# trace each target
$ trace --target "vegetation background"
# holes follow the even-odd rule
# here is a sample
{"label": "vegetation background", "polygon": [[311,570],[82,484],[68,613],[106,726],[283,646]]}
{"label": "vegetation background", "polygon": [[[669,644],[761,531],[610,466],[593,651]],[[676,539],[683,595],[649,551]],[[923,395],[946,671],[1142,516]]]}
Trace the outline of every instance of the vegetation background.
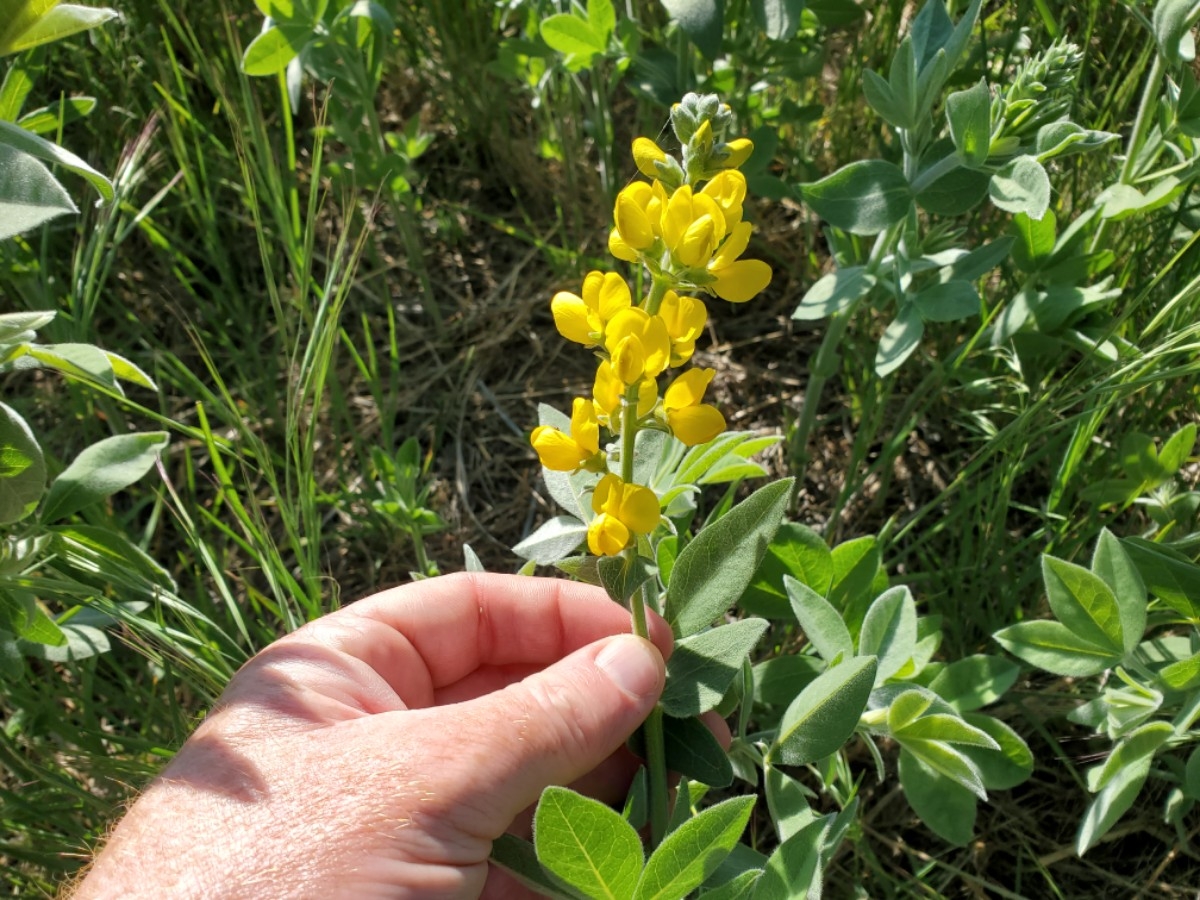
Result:
{"label": "vegetation background", "polygon": [[[379,49],[378,89],[367,96],[351,71],[301,85],[295,119],[285,113],[286,83],[242,73],[242,53],[263,22],[255,6],[222,0],[120,0],[122,20],[48,49],[35,91],[47,103],[84,92],[97,98],[97,112],[61,127],[65,143],[114,180],[119,200],[0,246],[0,311],[57,309],[47,339],[96,342],[133,360],[158,382],[158,393],[132,388],[127,399],[32,371],[5,376],[3,397],[29,418],[57,469],[93,440],[138,427],[172,432],[158,472],[84,516],[87,523],[125,535],[147,554],[109,596],[157,596],[143,624],[116,624],[109,652],[76,661],[31,660],[0,696],[0,879],[10,896],[46,896],[83,863],[126,797],[164,763],[243,659],[284,631],[354,598],[425,572],[463,569],[465,543],[491,571],[518,568],[510,548],[554,513],[527,439],[540,401],[563,407],[591,382],[591,365],[555,334],[548,298],[602,263],[614,192],[636,174],[626,151],[634,135],[663,133],[671,91],[698,87],[723,94],[746,133],[779,138],[761,173],[755,252],[775,269],[772,287],[747,306],[715,305],[695,361],[716,369],[715,394],[732,428],[786,433],[795,420],[824,324],[790,319],[801,295],[831,264],[820,222],[791,189],[856,159],[892,153],[884,127],[862,99],[863,70],[885,68],[916,6],[904,0],[812,3],[793,39],[770,42],[742,0],[727,0],[725,51],[714,63],[683,40],[658,1],[619,3],[618,47],[574,72],[538,39],[537,22],[560,7],[551,0],[398,0]],[[1160,442],[1197,417],[1198,257],[1190,250],[1189,188],[1178,205],[1114,224],[1109,240],[1120,298],[1110,310],[1113,332],[1139,343],[1137,365],[1069,351],[1041,372],[1004,348],[954,368],[944,363],[970,331],[931,327],[915,359],[885,380],[872,374],[882,318],[856,318],[821,406],[794,518],[837,540],[880,534],[886,568],[943,621],[946,658],[997,650],[989,635],[1042,609],[1039,555],[1082,556],[1102,526],[1130,535],[1152,527],[1147,508],[1195,487],[1195,464],[1119,503],[1095,502],[1085,488],[1122,475],[1122,437],[1141,432]],[[997,712],[1028,738],[1040,763],[1031,781],[982,808],[973,844],[951,848],[920,825],[892,783],[864,783],[864,815],[826,879],[833,897],[1192,897],[1200,887],[1200,856],[1163,821],[1155,792],[1089,856],[1075,857],[1072,836],[1087,798],[1082,773],[1098,746],[1062,716],[1074,705],[1071,679],[1028,675]],[[982,15],[989,79],[1002,85],[1028,52],[1064,35],[1083,49],[1071,116],[1087,127],[1129,134],[1155,48],[1138,18],[1150,5],[1112,0],[992,0]],[[1052,206],[1063,221],[1088,206],[1121,166],[1118,149],[1056,162]],[[1004,233],[1009,217],[991,208],[966,225],[974,239]],[[991,277],[991,304],[1015,294],[1021,274],[1006,264]],[[764,463],[782,477],[793,465],[782,445]],[[786,629],[774,636],[776,649],[799,639]],[[1092,439],[1071,443],[1085,419]]]}

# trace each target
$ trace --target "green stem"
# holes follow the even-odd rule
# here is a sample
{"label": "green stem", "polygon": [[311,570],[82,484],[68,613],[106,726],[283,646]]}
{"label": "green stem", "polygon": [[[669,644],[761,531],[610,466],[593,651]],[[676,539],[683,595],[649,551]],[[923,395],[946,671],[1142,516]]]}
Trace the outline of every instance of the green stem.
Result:
{"label": "green stem", "polygon": [[285,72],[280,72],[278,78],[281,93],[283,112],[283,122],[285,130],[285,146],[289,178],[287,186],[291,219],[292,236],[294,241],[299,241],[302,233],[299,193],[297,182],[297,161],[293,117],[294,113],[292,109]]}
{"label": "green stem", "polygon": [[662,301],[670,285],[669,280],[658,276],[654,276],[650,293],[646,301],[645,310],[649,315],[653,315],[657,314]]}

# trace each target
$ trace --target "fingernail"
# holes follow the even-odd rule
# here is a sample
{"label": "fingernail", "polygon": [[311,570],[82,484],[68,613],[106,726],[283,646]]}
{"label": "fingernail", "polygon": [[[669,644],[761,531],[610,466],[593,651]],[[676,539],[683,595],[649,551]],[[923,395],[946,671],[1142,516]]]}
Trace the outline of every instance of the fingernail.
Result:
{"label": "fingernail", "polygon": [[657,650],[647,641],[632,635],[621,635],[612,639],[596,657],[595,662],[623,692],[640,701],[652,697],[657,698],[661,688],[661,673],[662,662]]}

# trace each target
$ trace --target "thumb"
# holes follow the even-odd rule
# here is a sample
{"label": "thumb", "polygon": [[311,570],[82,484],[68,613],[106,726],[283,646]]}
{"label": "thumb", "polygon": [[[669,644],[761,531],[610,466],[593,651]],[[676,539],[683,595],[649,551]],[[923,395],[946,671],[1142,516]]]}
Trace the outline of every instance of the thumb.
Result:
{"label": "thumb", "polygon": [[488,829],[499,836],[519,813],[537,800],[545,786],[571,783],[600,765],[644,722],[660,696],[665,682],[665,665],[659,652],[649,641],[627,634],[599,640],[520,682],[469,703],[471,719],[480,724],[481,740],[471,742],[478,757],[472,769],[481,779],[473,798],[476,812],[482,812]]}

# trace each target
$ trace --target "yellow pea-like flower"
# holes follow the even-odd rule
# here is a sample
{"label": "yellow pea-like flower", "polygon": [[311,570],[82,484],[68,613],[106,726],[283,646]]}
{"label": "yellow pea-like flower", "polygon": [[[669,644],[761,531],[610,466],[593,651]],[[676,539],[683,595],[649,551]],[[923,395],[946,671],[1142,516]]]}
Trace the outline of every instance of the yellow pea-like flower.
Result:
{"label": "yellow pea-like flower", "polygon": [[592,497],[592,509],[596,515],[588,529],[588,547],[595,555],[610,556],[619,554],[630,542],[635,534],[649,534],[658,524],[660,516],[658,497],[649,488],[624,482],[619,476],[609,473],[597,484]]}
{"label": "yellow pea-like flower", "polygon": [[659,172],[654,163],[667,161],[667,154],[653,141],[644,137],[638,137],[633,141],[632,154],[636,165],[640,172],[652,179],[659,178]]}
{"label": "yellow pea-like flower", "polygon": [[[609,361],[601,361],[598,367],[593,388],[593,402],[598,416],[609,418],[615,426],[619,420],[614,415],[619,411],[627,386],[619,377]],[[653,410],[658,398],[657,385],[653,378],[644,378],[638,385],[637,417],[641,418],[647,415]]]}
{"label": "yellow pea-like flower", "polygon": [[665,189],[661,182],[655,181],[649,184],[642,182],[633,182],[618,194],[614,207],[614,219],[615,227],[610,235],[609,248],[613,255],[631,262],[636,261],[641,252],[651,248],[661,233],[661,220],[667,201]]}
{"label": "yellow pea-like flower", "polygon": [[711,198],[721,207],[724,216],[726,235],[741,221],[743,206],[747,191],[745,176],[734,168],[719,173],[706,184],[700,193]]}
{"label": "yellow pea-like flower", "polygon": [[694,194],[689,185],[683,185],[672,194],[666,206],[662,220],[661,233],[667,247],[679,264],[689,268],[702,268],[708,264],[726,232],[724,212],[714,198],[703,193]]}
{"label": "yellow pea-like flower", "polygon": [[730,155],[721,165],[730,168],[737,168],[744,164],[753,153],[754,146],[751,140],[744,138],[738,138],[730,141],[725,145]]}
{"label": "yellow pea-like flower", "polygon": [[687,296],[681,297],[674,291],[668,290],[664,296],[657,314],[664,320],[671,343],[671,366],[678,366],[687,361],[693,354],[696,341],[703,331],[707,320],[707,309],[701,300]]}
{"label": "yellow pea-like flower", "polygon": [[628,285],[618,273],[593,271],[585,277],[581,296],[563,290],[555,294],[551,302],[551,308],[557,329],[565,338],[588,347],[598,345],[601,341],[606,325],[616,314],[632,306],[632,298]]}
{"label": "yellow pea-like flower", "polygon": [[753,227],[747,222],[739,222],[734,228],[708,264],[708,271],[716,280],[710,287],[721,298],[731,302],[739,303],[748,301],[767,287],[772,279],[772,270],[768,264],[759,260],[739,260],[740,256],[747,248]]}
{"label": "yellow pea-like flower", "polygon": [[725,430],[726,424],[722,413],[713,406],[702,403],[705,392],[715,373],[714,368],[702,369],[692,369],[679,376],[665,391],[663,399],[663,409],[668,425],[675,437],[688,446],[693,446],[711,441]]}
{"label": "yellow pea-like flower", "polygon": [[590,467],[601,461],[599,443],[599,425],[593,404],[583,398],[576,398],[573,403],[570,430],[569,434],[551,426],[539,426],[532,431],[531,442],[543,466],[551,470],[572,472],[585,467]]}
{"label": "yellow pea-like flower", "polygon": [[604,334],[604,345],[609,354],[613,371],[625,385],[633,385],[645,378],[654,378],[670,364],[671,342],[664,320],[659,316],[652,316],[636,306],[618,312],[607,324]]}

